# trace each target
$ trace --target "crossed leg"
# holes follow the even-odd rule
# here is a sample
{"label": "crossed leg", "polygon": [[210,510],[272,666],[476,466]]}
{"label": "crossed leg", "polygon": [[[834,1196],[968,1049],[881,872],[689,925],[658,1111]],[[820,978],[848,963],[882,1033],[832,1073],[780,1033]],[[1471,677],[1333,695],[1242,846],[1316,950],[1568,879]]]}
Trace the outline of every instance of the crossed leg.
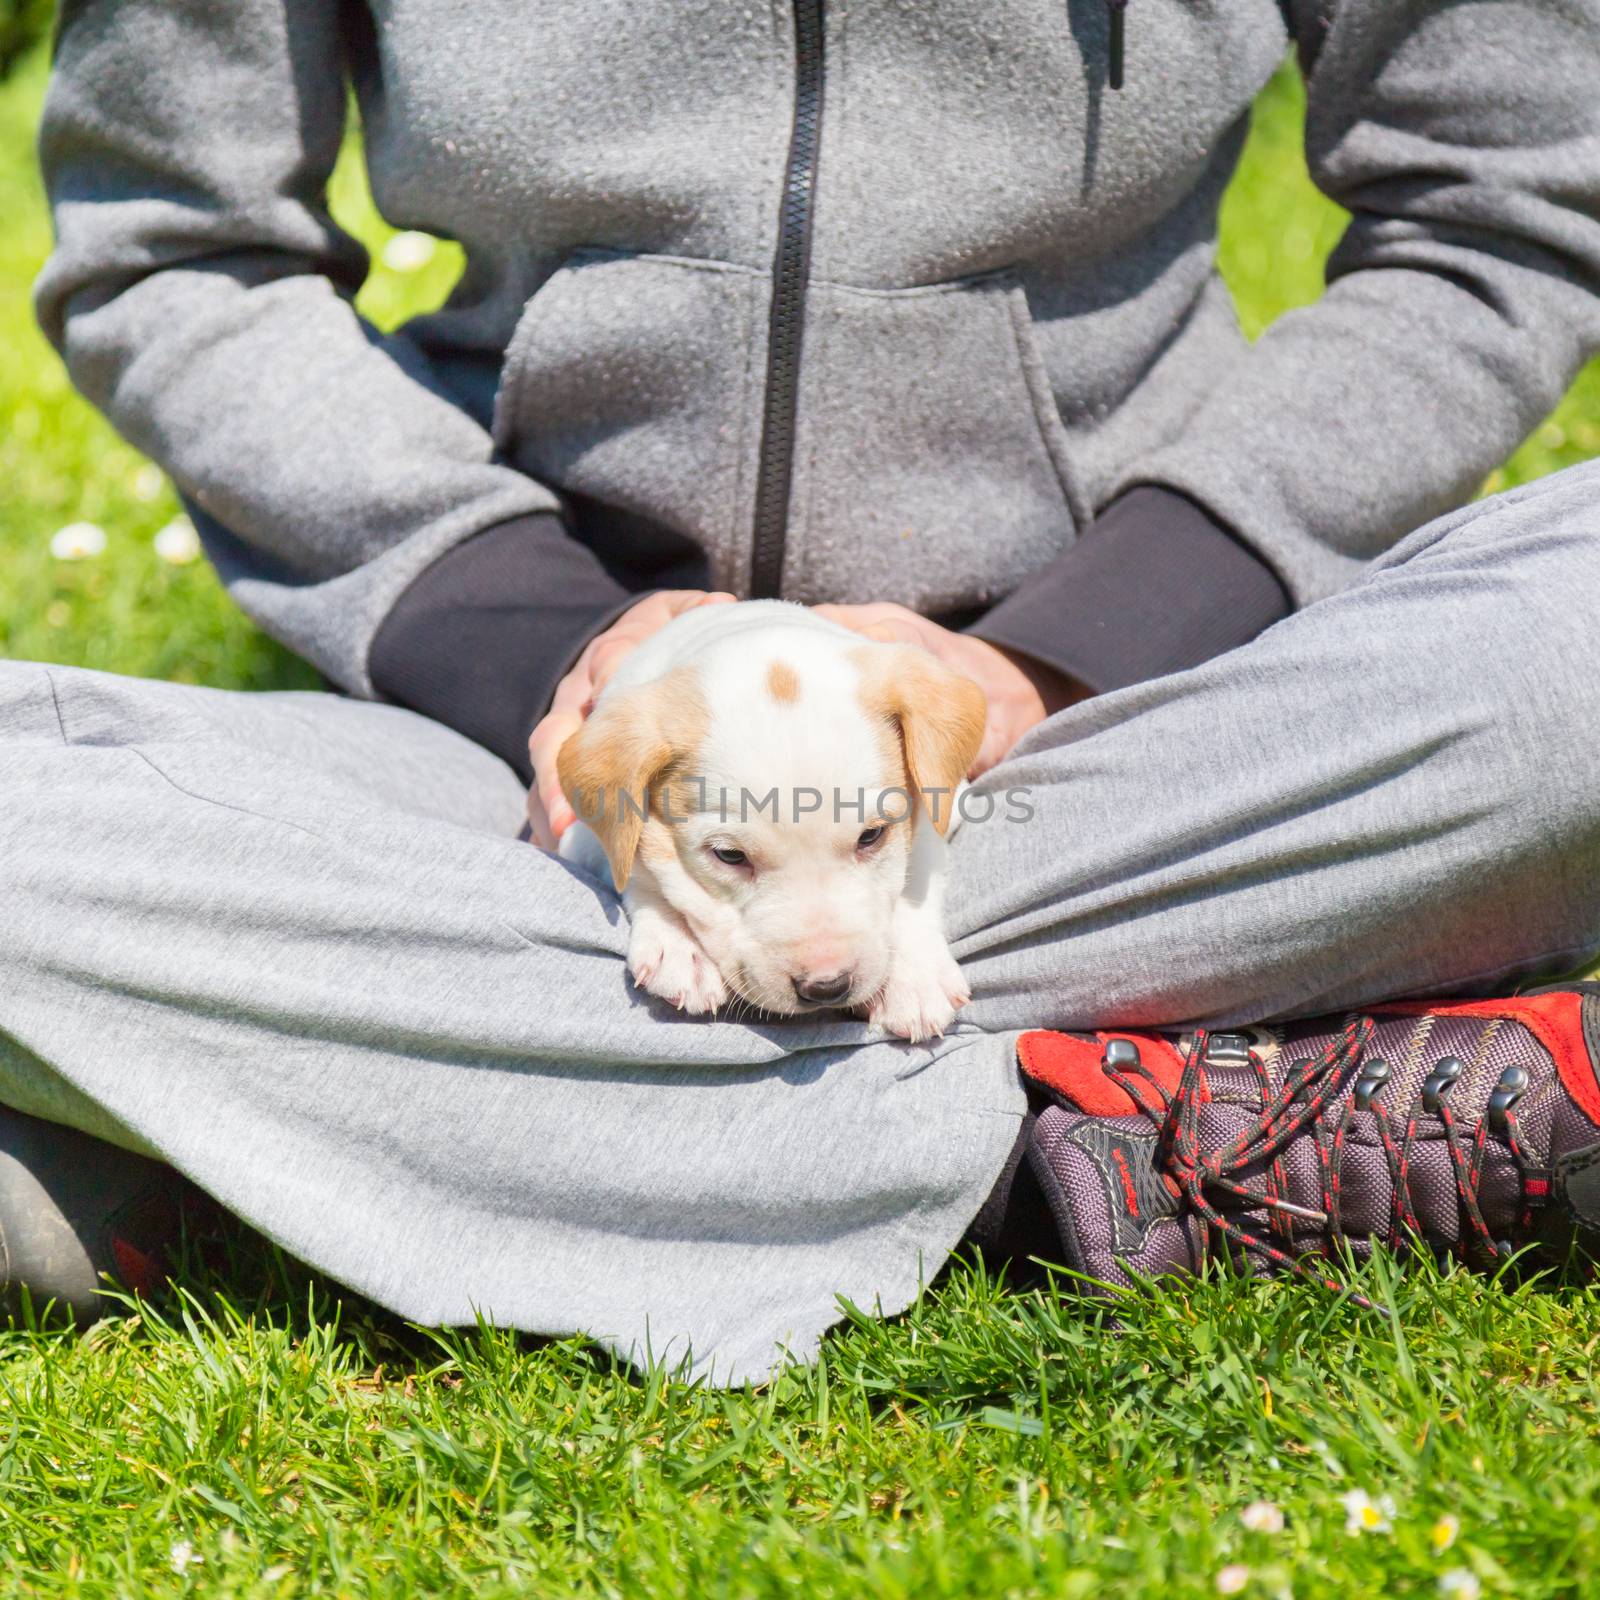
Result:
{"label": "crossed leg", "polygon": [[987,1029],[1233,1021],[1318,1013],[1395,996],[1492,989],[1569,971],[1600,953],[1600,604],[1600,461],[1468,508],[1412,534],[1347,591],[1305,609],[1252,643],[1197,670],[1085,703],[1039,727],[980,787],[1004,816],[1006,790],[1027,789],[1031,821],[964,826],[957,833],[947,916],[976,999],[969,1018]]}
{"label": "crossed leg", "polygon": [[523,795],[508,770],[456,735],[406,712],[322,695],[241,696],[19,663],[0,666],[0,1101],[162,1157],[299,1256],[404,1314],[429,1322],[467,1322],[478,1312],[531,1331],[585,1331],[625,1354],[694,1359],[695,1371],[728,1382],[768,1372],[785,1348],[802,1357],[839,1314],[836,1296],[897,1311],[958,1240],[1013,1145],[1022,1106],[1006,1038],[971,1029],[931,1050],[901,1047],[844,1018],[795,1024],[687,1019],[640,995],[625,979],[626,922],[609,888],[516,840]]}

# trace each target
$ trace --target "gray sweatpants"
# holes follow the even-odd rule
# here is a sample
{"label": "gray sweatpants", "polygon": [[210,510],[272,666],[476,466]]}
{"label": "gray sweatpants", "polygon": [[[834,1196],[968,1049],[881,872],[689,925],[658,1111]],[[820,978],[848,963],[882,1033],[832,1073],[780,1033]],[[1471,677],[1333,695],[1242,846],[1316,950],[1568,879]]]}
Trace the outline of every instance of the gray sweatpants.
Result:
{"label": "gray sweatpants", "polygon": [[[402,1313],[432,1323],[488,1317],[529,1330],[585,1332],[626,1355],[683,1358],[717,1382],[741,1381],[813,1351],[843,1297],[893,1313],[934,1273],[997,1178],[1024,1111],[1011,1053],[1016,1029],[1310,1014],[1390,996],[1487,988],[1574,968],[1600,948],[1600,462],[1462,511],[1414,535],[1351,588],[1201,669],[1085,703],[1039,727],[975,794],[1029,788],[1032,821],[968,823],[955,839],[948,919],[975,996],[954,1034],[931,1048],[885,1041],[855,1022],[681,1020],[628,986],[623,917],[610,890],[517,840],[524,797],[506,767],[448,731],[398,709],[312,694],[244,696],[21,663],[0,663],[0,1100],[162,1156],[293,1252]],[[1105,625],[1160,628],[1161,617],[1128,615]]]}

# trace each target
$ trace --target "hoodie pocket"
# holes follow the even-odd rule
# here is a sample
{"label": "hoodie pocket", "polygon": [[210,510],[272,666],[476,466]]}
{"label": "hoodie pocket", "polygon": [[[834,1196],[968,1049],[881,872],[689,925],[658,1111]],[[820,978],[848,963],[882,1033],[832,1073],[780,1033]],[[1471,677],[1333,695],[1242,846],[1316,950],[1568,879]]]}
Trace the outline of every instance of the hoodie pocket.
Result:
{"label": "hoodie pocket", "polygon": [[713,586],[734,588],[746,581],[752,508],[752,430],[759,420],[759,359],[764,349],[767,276],[732,264],[598,250],[575,253],[530,300],[507,348],[494,422],[495,443],[516,467],[561,492],[585,495],[688,537],[708,553]]}
{"label": "hoodie pocket", "polygon": [[1036,348],[1027,297],[1013,276],[998,274],[917,289],[876,291],[823,282],[811,285],[784,593],[801,601],[893,599],[933,614],[995,603],[1071,543],[1088,514],[1072,482],[1068,438]]}

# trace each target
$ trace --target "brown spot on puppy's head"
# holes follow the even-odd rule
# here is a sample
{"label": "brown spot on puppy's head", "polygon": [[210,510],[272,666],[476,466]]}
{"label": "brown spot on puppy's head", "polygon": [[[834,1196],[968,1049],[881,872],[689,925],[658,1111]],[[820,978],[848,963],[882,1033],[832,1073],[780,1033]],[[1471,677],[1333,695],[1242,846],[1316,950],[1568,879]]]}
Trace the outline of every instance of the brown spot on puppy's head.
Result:
{"label": "brown spot on puppy's head", "polygon": [[658,680],[608,696],[558,753],[557,766],[561,786],[577,815],[595,832],[605,851],[618,892],[626,888],[647,814],[659,805],[656,795],[675,767],[694,766],[710,720],[696,670],[682,666]]}
{"label": "brown spot on puppy's head", "polygon": [[800,698],[800,682],[795,670],[786,662],[776,659],[770,663],[766,676],[766,688],[772,699],[781,704],[793,704]]}
{"label": "brown spot on puppy's head", "polygon": [[860,698],[869,715],[898,729],[908,778],[941,835],[947,833],[954,806],[952,792],[968,771],[982,741],[987,717],[987,699],[977,684],[948,667],[926,650],[909,645],[870,645],[851,651],[861,673]]}

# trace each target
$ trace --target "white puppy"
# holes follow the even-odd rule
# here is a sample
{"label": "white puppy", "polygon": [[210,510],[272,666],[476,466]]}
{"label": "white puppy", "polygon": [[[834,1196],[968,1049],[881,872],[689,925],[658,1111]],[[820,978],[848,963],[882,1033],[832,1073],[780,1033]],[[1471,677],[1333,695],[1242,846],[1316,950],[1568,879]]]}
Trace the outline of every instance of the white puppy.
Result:
{"label": "white puppy", "polygon": [[769,1013],[790,1014],[822,1007],[864,1008],[868,1019],[909,1040],[940,1034],[969,995],[942,933],[941,898],[947,830],[955,813],[955,793],[981,741],[987,709],[982,690],[917,647],[868,641],[798,605],[767,601],[695,609],[679,617],[629,654],[557,761],[561,784],[581,820],[562,839],[561,855],[600,874],[608,868],[631,918],[628,968],[636,984],[689,1013],[711,1013],[734,996]]}

